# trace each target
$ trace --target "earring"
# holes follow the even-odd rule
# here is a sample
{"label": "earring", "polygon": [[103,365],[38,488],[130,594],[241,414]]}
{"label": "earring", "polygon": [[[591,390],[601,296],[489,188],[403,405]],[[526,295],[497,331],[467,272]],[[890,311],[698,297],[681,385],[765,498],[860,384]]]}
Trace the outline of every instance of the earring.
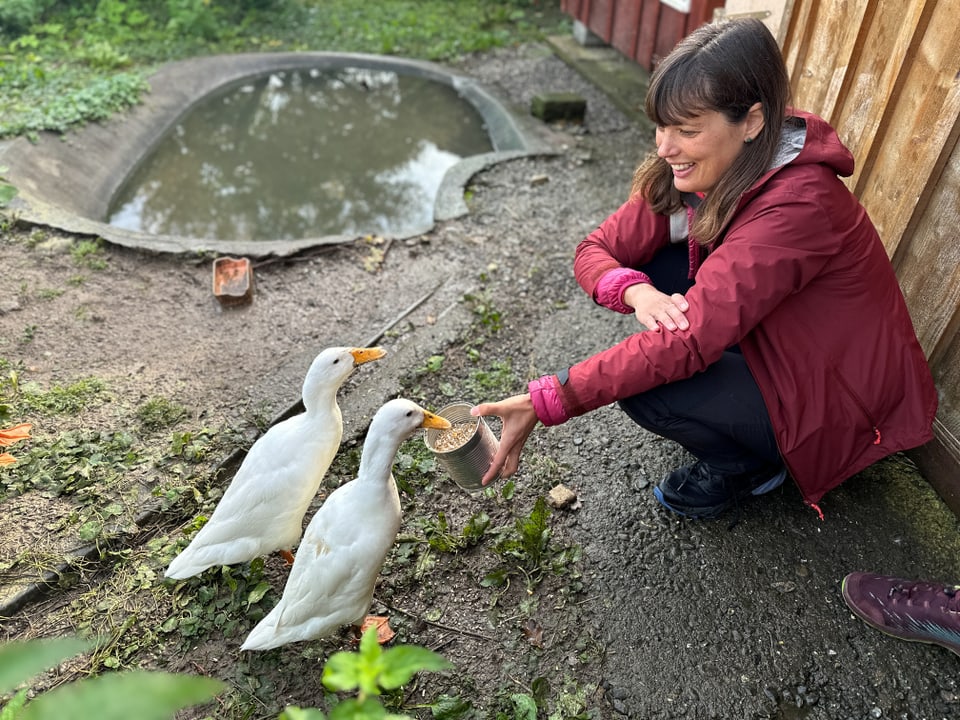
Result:
{"label": "earring", "polygon": [[754,138],[750,137],[746,137],[744,140],[745,145],[746,144],[750,144],[753,142]]}

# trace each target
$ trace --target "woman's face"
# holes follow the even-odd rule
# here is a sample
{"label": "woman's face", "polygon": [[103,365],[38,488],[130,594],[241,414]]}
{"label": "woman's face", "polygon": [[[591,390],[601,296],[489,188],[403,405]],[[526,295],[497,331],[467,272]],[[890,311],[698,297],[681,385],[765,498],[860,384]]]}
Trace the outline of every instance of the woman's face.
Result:
{"label": "woman's face", "polygon": [[682,192],[709,192],[743,149],[747,138],[753,139],[752,132],[757,129],[750,112],[741,122],[731,124],[723,114],[717,111],[706,111],[701,114],[687,118],[682,124],[657,127],[656,136],[657,154],[672,167],[675,187]]}

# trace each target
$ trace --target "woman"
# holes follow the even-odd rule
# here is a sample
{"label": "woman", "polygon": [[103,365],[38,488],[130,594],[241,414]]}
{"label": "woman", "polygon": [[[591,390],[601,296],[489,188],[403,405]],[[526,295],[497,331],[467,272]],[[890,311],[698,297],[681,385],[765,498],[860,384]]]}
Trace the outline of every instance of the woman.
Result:
{"label": "woman", "polygon": [[645,329],[562,372],[531,381],[527,393],[476,407],[473,413],[503,418],[501,447],[483,481],[516,473],[523,445],[538,421],[551,426],[616,401],[635,423],[683,445],[698,461],[671,473],[654,489],[655,498],[671,511],[694,517],[715,517],[747,497],[769,491],[791,474],[807,503],[814,507],[826,492],[883,456],[928,442],[937,403],[936,392],[889,259],[868,215],[838,177],[853,173],[853,158],[829,125],[816,115],[788,109],[789,81],[778,45],[762,22],[751,19],[703,26],[681,42],[652,74],[645,110],[656,125],[656,151],[636,172],[630,199],[577,247],[574,268],[577,280],[597,303],[620,313],[633,313]]}

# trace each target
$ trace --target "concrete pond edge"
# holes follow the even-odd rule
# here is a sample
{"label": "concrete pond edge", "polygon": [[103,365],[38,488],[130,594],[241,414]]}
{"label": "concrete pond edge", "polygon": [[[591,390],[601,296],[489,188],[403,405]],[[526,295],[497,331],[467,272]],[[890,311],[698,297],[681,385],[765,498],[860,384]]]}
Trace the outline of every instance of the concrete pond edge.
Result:
{"label": "concrete pond edge", "polygon": [[[110,202],[125,181],[171,130],[197,103],[212,93],[275,72],[356,67],[396,72],[439,82],[451,86],[479,112],[489,133],[494,151],[465,158],[446,172],[434,204],[434,224],[469,214],[463,193],[473,175],[497,163],[527,156],[558,154],[541,123],[511,107],[472,78],[431,62],[370,54],[321,52],[239,53],[194,58],[162,65],[148,80],[151,88],[141,103],[122,116],[63,135],[44,133],[34,143],[23,137],[0,143],[0,166],[6,167],[5,176],[20,192],[9,207],[23,220],[81,235],[97,236],[117,245],[161,253],[211,253],[250,256],[285,256],[318,246],[355,241],[355,235],[320,236],[289,240],[243,241],[157,235],[123,229],[104,222]],[[431,224],[397,239],[419,235],[431,231]]]}

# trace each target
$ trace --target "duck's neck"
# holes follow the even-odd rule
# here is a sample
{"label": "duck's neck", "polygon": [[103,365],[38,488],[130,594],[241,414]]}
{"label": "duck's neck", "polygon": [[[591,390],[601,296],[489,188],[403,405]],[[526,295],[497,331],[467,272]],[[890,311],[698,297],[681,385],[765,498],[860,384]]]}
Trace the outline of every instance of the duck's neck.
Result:
{"label": "duck's neck", "polygon": [[337,402],[337,388],[331,389],[327,388],[310,390],[306,386],[302,395],[302,399],[305,410],[308,415],[314,415],[320,413],[330,413],[340,418],[340,411]]}
{"label": "duck's neck", "polygon": [[382,481],[391,474],[393,463],[401,441],[395,438],[381,436],[377,437],[373,436],[368,432],[367,440],[365,441],[361,455],[358,477],[365,480]]}

